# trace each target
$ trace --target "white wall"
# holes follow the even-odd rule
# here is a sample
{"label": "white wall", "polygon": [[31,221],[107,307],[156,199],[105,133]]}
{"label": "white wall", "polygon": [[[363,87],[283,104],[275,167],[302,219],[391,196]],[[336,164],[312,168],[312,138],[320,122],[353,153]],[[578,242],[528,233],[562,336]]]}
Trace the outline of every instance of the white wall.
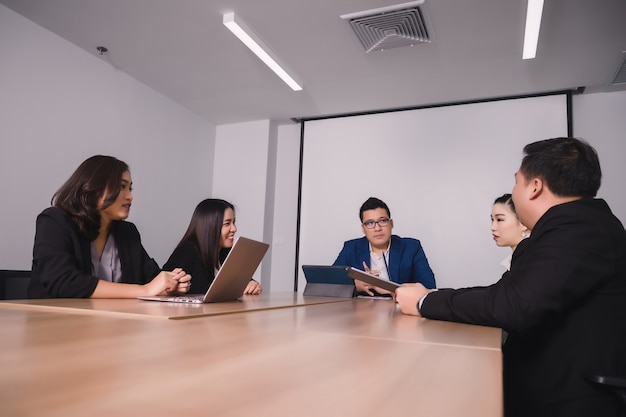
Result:
{"label": "white wall", "polygon": [[[296,240],[297,208],[300,141],[300,125],[281,125],[278,132],[277,160],[275,190],[272,256],[272,291],[292,291],[294,287]],[[300,287],[300,292],[304,289]]]}
{"label": "white wall", "polygon": [[[266,219],[271,217],[271,211],[266,213],[266,205],[268,193],[274,194],[268,188],[268,180],[272,180],[273,168],[269,166],[270,152],[274,141],[271,137],[271,122],[267,120],[218,126],[216,132],[215,154],[212,192],[212,197],[225,199],[235,205],[238,235],[270,243],[272,230],[266,227]],[[270,286],[270,270],[271,248],[267,254],[262,265],[264,273],[262,278],[260,268],[255,275],[255,279],[259,280],[267,290]]]}
{"label": "white wall", "polygon": [[[578,95],[573,97],[574,121],[573,128],[574,136],[586,139],[595,147],[598,152],[603,173],[602,185],[597,197],[605,198],[615,214],[624,224],[626,220],[626,194],[625,190],[626,174],[624,158],[626,157],[626,91],[619,92],[586,94]],[[611,193],[610,190],[621,190],[617,193]]]}
{"label": "white wall", "polygon": [[116,156],[130,165],[135,188],[133,205],[129,220],[137,224],[147,251],[162,265],[185,230],[192,210],[196,203],[211,193],[212,159],[215,135],[215,126],[108,64],[105,60],[87,53],[41,27],[0,5],[0,193],[2,200],[0,223],[0,269],[30,269],[36,215],[49,205],[53,194],[84,159],[97,153]]}
{"label": "white wall", "polygon": [[252,122],[217,126],[213,183],[213,197],[225,199],[235,205],[238,231],[238,235],[270,243],[270,248],[261,266],[255,275],[255,279],[260,280],[265,291],[281,292],[293,291],[295,260],[298,182],[299,168],[300,128],[299,124],[287,124],[279,125],[267,120]]}

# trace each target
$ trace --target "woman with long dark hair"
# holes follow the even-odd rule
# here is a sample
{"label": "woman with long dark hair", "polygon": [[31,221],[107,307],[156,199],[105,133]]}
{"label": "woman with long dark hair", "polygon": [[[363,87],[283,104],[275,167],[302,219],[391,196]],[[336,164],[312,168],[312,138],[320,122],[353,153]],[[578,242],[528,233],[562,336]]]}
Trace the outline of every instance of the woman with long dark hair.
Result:
{"label": "woman with long dark hair", "polygon": [[183,270],[162,271],[154,260],[149,257],[142,245],[139,233],[133,223],[125,221],[129,214],[132,201],[132,181],[128,165],[124,162],[110,156],[95,155],[84,161],[52,198],[52,207],[45,209],[37,218],[33,252],[32,275],[28,290],[29,298],[135,298],[139,296],[181,293],[188,292],[191,277]]}
{"label": "woman with long dark hair", "polygon": [[[236,227],[235,208],[231,203],[221,199],[205,199],[196,206],[188,227],[183,237],[164,266],[164,269],[181,268],[191,273],[194,293],[205,293],[213,281],[217,272],[233,245],[235,240]],[[243,294],[260,294],[262,290],[261,284],[251,279]]]}

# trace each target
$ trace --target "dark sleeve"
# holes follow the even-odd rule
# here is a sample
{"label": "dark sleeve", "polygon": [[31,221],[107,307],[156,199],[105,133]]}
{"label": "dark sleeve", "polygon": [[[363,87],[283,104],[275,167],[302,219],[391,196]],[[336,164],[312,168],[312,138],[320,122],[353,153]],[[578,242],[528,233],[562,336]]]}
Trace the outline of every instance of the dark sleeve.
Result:
{"label": "dark sleeve", "polygon": [[126,221],[120,221],[115,223],[115,229],[113,230],[122,268],[122,282],[126,283],[143,285],[151,281],[161,270],[155,260],[149,256],[142,244],[139,232],[134,224]]}
{"label": "dark sleeve", "polygon": [[91,275],[90,245],[87,240],[79,236],[77,229],[70,218],[57,208],[48,208],[37,217],[33,252],[32,275],[27,295],[32,298],[87,298],[92,295],[98,283],[98,278]]}
{"label": "dark sleeve", "polygon": [[591,220],[581,222],[580,218],[569,219],[562,215],[552,217],[551,221],[539,230],[534,230],[530,238],[521,242],[514,253],[510,272],[506,272],[498,282],[490,286],[451,290],[447,289],[429,294],[422,304],[421,313],[423,317],[498,327],[514,332],[523,332],[550,318],[556,318],[575,304],[583,301],[601,282],[610,278],[616,263],[616,254],[609,236]]}
{"label": "dark sleeve", "polygon": [[[184,242],[175,249],[167,261],[163,266],[164,270],[170,271],[176,268],[181,268],[187,273],[191,275],[192,289],[193,293],[203,293],[207,291],[214,279],[214,272],[212,268],[207,269],[202,262],[199,252],[193,244],[189,242]],[[224,251],[224,256],[229,252]]]}
{"label": "dark sleeve", "polygon": [[176,268],[181,268],[187,273],[191,274],[196,270],[201,259],[197,250],[192,244],[186,242],[177,247],[163,266],[163,270],[170,271]]}

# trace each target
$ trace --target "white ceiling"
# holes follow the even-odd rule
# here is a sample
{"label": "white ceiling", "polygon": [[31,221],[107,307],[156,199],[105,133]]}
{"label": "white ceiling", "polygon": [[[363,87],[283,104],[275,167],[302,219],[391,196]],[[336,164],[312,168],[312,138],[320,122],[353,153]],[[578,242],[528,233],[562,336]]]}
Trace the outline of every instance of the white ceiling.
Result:
{"label": "white ceiling", "polygon": [[[222,124],[264,119],[284,120],[527,94],[585,87],[587,91],[610,91],[626,87],[608,87],[626,48],[626,0],[546,0],[536,60],[521,60],[526,0],[426,0],[425,7],[435,42],[366,54],[349,25],[339,15],[401,3],[389,0],[0,0],[2,4],[94,55],[98,55],[97,46],[106,46],[109,51],[102,59],[216,124]],[[233,10],[304,83],[304,91],[293,92],[222,25],[222,14]]]}

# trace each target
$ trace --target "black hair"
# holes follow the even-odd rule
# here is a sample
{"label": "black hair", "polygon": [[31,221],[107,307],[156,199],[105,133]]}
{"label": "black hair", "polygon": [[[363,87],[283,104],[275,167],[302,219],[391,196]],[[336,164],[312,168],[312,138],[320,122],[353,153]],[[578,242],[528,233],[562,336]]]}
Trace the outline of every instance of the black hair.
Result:
{"label": "black hair", "polygon": [[596,150],[584,140],[567,137],[560,137],[535,142],[524,146],[525,155],[521,164],[520,171],[526,179],[539,178],[546,183],[551,192],[558,196],[565,197],[574,197],[591,198],[595,197],[600,187],[602,175],[598,156]]}
{"label": "black hair", "polygon": [[363,212],[369,210],[374,210],[380,208],[386,210],[388,218],[391,218],[390,211],[386,203],[379,199],[374,197],[370,197],[361,205],[359,212],[359,217],[362,223],[363,219]]}
{"label": "black hair", "polygon": [[512,211],[514,213],[517,215],[513,200],[512,199],[512,195],[510,194],[505,194],[501,196],[497,198],[496,198],[493,204],[504,204],[508,206]]}
{"label": "black hair", "polygon": [[203,263],[209,269],[218,269],[223,249],[219,246],[220,242],[222,226],[226,209],[231,208],[234,212],[235,208],[231,203],[221,199],[205,199],[197,205],[192,216],[186,232],[178,245],[179,246],[186,242],[190,242],[198,249]]}

